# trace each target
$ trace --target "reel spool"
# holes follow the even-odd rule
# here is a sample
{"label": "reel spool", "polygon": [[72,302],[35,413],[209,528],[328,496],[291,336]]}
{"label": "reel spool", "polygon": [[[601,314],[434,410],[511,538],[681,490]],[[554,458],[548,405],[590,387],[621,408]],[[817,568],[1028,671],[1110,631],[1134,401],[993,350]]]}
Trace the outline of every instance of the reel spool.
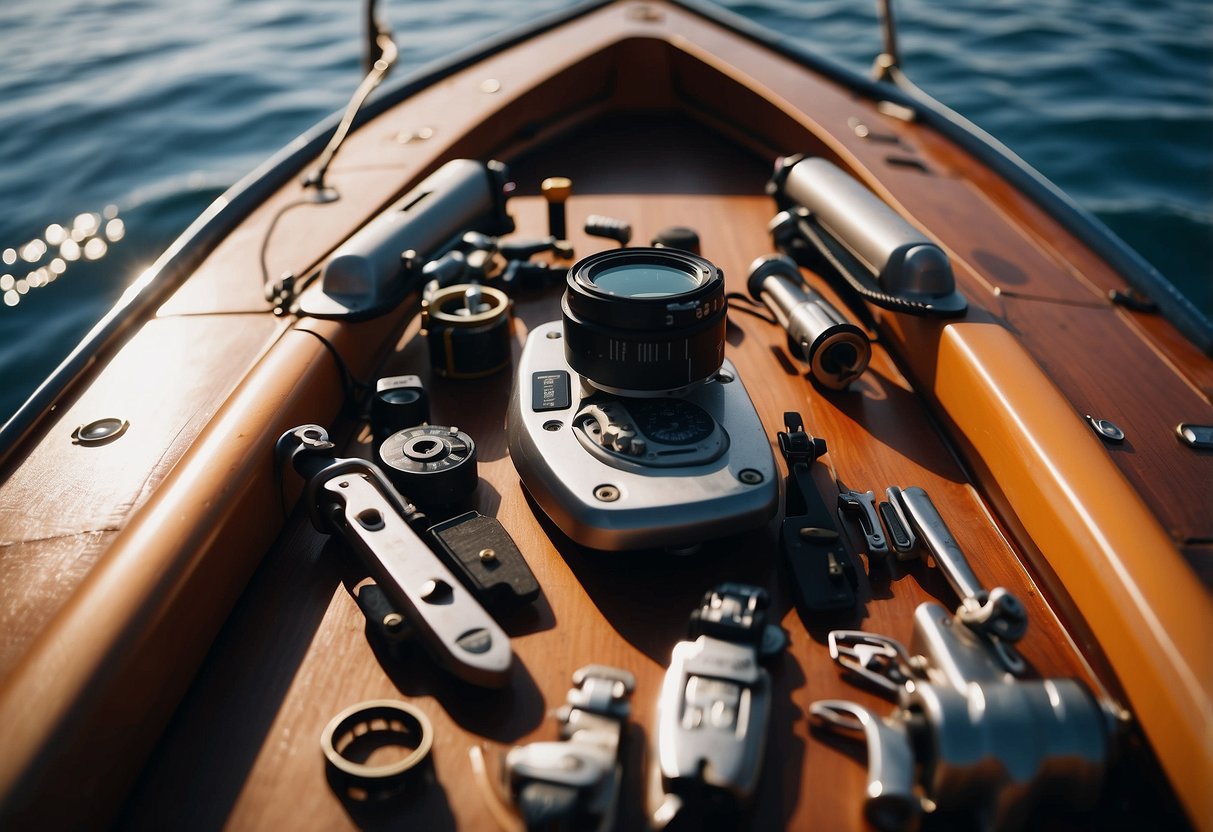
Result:
{"label": "reel spool", "polygon": [[422,303],[422,331],[427,336],[432,370],[442,377],[464,379],[477,378],[491,374],[509,365],[511,358],[510,330],[511,316],[511,301],[505,293],[495,288],[476,284],[456,284],[428,292]]}
{"label": "reel spool", "polygon": [[423,506],[446,506],[460,502],[472,494],[478,482],[475,444],[471,437],[457,428],[434,425],[421,425],[394,433],[381,443],[376,456],[390,482],[407,498]]}

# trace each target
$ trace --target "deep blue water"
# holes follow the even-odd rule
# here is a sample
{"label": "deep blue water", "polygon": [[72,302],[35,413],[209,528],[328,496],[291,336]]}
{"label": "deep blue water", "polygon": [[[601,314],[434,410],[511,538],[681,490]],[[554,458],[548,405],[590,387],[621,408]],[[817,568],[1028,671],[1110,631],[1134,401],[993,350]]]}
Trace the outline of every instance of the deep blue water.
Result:
{"label": "deep blue water", "polygon": [[[0,17],[0,421],[6,418],[172,239],[223,190],[311,125],[342,106],[359,78],[360,2],[327,0],[3,0]],[[904,67],[920,86],[1000,139],[1121,235],[1209,314],[1213,316],[1213,2],[1192,0],[907,0],[896,3]],[[409,2],[380,1],[403,53],[394,78],[480,39],[566,5],[570,0]],[[846,64],[865,71],[880,47],[873,0],[729,0],[724,4],[744,16],[795,37]]]}

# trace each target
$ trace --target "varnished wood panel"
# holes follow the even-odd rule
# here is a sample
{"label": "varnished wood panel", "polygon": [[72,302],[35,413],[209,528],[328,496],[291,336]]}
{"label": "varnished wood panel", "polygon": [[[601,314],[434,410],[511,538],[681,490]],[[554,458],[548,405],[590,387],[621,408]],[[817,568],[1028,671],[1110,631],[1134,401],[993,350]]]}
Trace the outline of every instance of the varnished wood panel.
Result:
{"label": "varnished wood panel", "polygon": [[330,422],[343,407],[341,380],[327,343],[340,352],[351,371],[361,374],[415,308],[406,305],[395,315],[347,327],[329,322],[306,322],[283,335],[228,398],[141,510],[111,540],[108,548],[0,683],[0,739],[6,750],[0,762],[3,820],[18,826],[71,827],[111,817],[234,602],[283,521],[274,471],[273,444],[286,428],[301,422]]}
{"label": "varnished wood panel", "polygon": [[[10,464],[15,465],[0,485],[0,617],[4,635],[0,645],[0,680],[4,677],[35,636],[70,597],[115,532],[123,528],[189,446],[191,440],[231,392],[238,379],[225,370],[253,361],[285,325],[271,316],[250,317],[234,328],[231,320],[184,318],[148,322],[117,354],[104,373],[50,421],[41,442]],[[108,444],[92,447],[74,444],[71,435],[76,427],[108,416],[130,421],[126,433]]]}
{"label": "varnished wood panel", "polygon": [[[1166,505],[1168,510],[1156,512],[1177,544],[1213,538],[1213,455],[1181,445],[1174,431],[1179,423],[1213,424],[1213,408],[1197,391],[1183,384],[1165,384],[1160,381],[1164,371],[1154,354],[1143,354],[1141,341],[1125,337],[1125,328],[1116,311],[1110,308],[1066,307],[1010,298],[1004,300],[1003,315],[1050,378],[1070,395],[1076,420],[1088,415],[1109,420],[1123,429],[1127,438],[1121,443],[1106,443],[1105,448],[1151,507]],[[1097,366],[1072,360],[1093,340],[1100,344]],[[1178,490],[1186,491],[1185,500],[1173,499]]]}

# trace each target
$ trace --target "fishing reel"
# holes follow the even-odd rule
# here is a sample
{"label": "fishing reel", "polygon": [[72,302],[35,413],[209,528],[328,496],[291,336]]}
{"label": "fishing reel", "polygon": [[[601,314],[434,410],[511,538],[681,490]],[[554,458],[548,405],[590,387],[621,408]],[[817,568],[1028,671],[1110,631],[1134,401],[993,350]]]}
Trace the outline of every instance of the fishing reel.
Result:
{"label": "fishing reel", "polygon": [[916,609],[910,650],[891,638],[859,631],[837,630],[828,634],[831,657],[847,671],[897,702],[892,714],[883,718],[857,703],[826,699],[811,704],[810,712],[828,727],[864,735],[867,744],[869,768],[864,811],[870,823],[883,830],[913,830],[922,813],[938,810],[969,812],[987,829],[1019,829],[1034,806],[1045,797],[1056,797],[1079,809],[1090,808],[1098,796],[1109,760],[1115,722],[1111,706],[1097,700],[1082,683],[1072,679],[1023,679],[1027,664],[1013,646],[1026,634],[1028,620],[1025,605],[1005,588],[984,589],[926,491],[917,487],[889,489],[881,510],[898,560],[917,558],[919,547],[927,549],[961,600],[954,614],[935,603],[923,603]]}
{"label": "fishing reel", "polygon": [[810,713],[826,726],[865,737],[869,764],[864,813],[873,826],[890,831],[915,829],[923,812],[954,811],[975,815],[981,828],[1020,829],[1033,807],[1046,797],[1060,799],[1080,811],[1094,806],[1109,762],[1115,719],[1078,680],[1062,678],[1027,680],[1012,675],[984,641],[937,604],[927,602],[916,609],[910,650],[888,637],[856,631],[835,630],[829,634],[830,655],[841,666],[896,701],[892,713],[883,717],[854,702],[824,699],[811,704]]}
{"label": "fishing reel", "polygon": [[775,511],[778,491],[773,458],[758,416],[733,366],[724,357],[727,300],[721,271],[702,257],[670,248],[628,248],[601,252],[581,260],[570,269],[562,305],[563,319],[533,328],[522,354],[507,418],[510,454],[523,483],[541,508],[572,540],[596,549],[685,548],[704,540],[733,534],[764,524]]}

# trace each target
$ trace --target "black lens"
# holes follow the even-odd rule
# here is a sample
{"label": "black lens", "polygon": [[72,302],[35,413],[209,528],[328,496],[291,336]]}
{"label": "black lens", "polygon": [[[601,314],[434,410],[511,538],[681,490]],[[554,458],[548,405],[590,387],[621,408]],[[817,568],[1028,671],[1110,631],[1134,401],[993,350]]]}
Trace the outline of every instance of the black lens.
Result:
{"label": "black lens", "polygon": [[723,357],[727,304],[721,271],[702,257],[672,249],[630,248],[599,253],[581,260],[570,269],[563,303],[566,358],[572,368],[600,389],[623,393],[651,393],[687,387],[709,378],[720,368]]}

